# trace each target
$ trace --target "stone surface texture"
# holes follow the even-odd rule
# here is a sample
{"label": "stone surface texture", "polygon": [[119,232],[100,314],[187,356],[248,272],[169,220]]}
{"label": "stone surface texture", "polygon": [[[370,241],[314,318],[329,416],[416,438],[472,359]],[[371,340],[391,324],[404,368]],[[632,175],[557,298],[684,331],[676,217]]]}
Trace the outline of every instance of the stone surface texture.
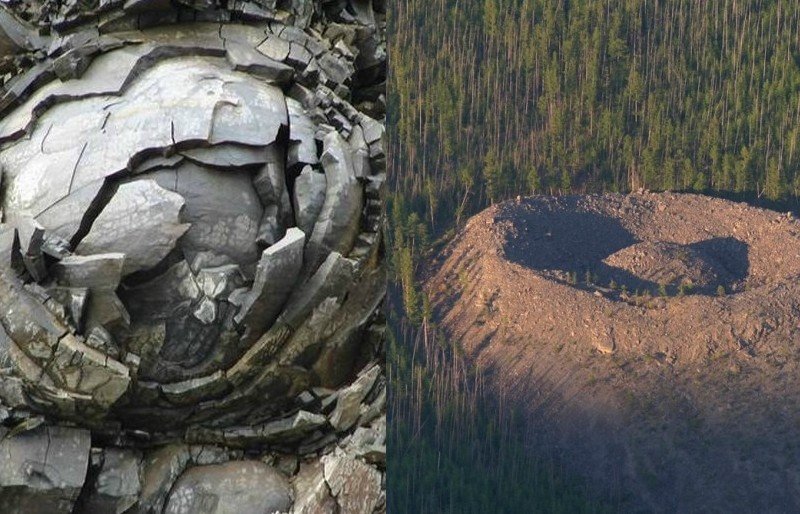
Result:
{"label": "stone surface texture", "polygon": [[0,3],[0,157],[0,483],[0,513],[164,513],[385,512],[385,427],[384,320],[381,309],[386,287],[382,234],[382,195],[385,173],[386,7],[384,1],[126,0],[79,2],[30,1]]}

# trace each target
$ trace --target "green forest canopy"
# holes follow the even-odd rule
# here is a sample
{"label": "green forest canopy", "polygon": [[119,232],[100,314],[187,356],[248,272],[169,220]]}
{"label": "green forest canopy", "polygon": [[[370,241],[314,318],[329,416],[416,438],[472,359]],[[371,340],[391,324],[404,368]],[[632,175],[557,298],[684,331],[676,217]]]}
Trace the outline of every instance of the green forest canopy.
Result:
{"label": "green forest canopy", "polygon": [[394,191],[413,199],[413,208],[432,222],[457,218],[468,204],[479,207],[512,195],[531,193],[626,191],[639,189],[735,192],[776,200],[800,196],[800,3],[790,0],[407,0],[398,2],[393,11],[393,46],[390,83],[391,141]]}

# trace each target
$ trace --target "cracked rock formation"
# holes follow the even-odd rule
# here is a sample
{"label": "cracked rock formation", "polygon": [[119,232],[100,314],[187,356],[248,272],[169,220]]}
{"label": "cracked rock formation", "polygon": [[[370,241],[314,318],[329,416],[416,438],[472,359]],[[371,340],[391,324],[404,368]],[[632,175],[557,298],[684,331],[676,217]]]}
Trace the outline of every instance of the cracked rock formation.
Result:
{"label": "cracked rock formation", "polygon": [[385,380],[382,365],[385,274],[381,236],[384,176],[385,5],[379,0],[201,2],[136,0],[83,3],[35,1],[0,4],[0,440],[0,511],[12,513],[163,513],[381,512],[385,507]]}

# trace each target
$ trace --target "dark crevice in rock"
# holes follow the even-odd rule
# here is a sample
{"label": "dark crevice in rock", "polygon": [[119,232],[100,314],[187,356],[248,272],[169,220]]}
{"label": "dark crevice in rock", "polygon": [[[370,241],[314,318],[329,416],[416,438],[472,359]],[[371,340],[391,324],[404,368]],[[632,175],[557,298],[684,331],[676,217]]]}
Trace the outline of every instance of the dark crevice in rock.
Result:
{"label": "dark crevice in rock", "polygon": [[[122,283],[123,291],[128,288],[132,288],[151,281],[164,274],[169,268],[185,259],[179,240],[174,249],[170,252],[155,266],[149,269],[135,272],[124,277]],[[124,292],[121,292],[121,296],[124,296]]]}
{"label": "dark crevice in rock", "polygon": [[74,249],[78,246],[84,237],[89,234],[93,224],[96,219],[111,200],[119,187],[119,182],[112,176],[105,178],[102,186],[82,217],[79,228],[70,241],[70,247]]}

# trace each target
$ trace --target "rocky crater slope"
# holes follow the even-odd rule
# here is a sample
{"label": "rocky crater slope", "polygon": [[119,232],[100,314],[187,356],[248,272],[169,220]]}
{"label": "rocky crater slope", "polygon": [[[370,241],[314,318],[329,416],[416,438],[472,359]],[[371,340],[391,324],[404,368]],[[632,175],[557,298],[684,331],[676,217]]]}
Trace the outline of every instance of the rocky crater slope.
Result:
{"label": "rocky crater slope", "polygon": [[472,218],[444,251],[426,283],[438,317],[449,337],[460,344],[485,373],[496,393],[515,399],[527,414],[532,440],[584,477],[599,494],[613,494],[628,511],[683,512],[790,512],[800,510],[800,223],[790,215],[697,195],[647,193],[630,195],[534,197],[499,204]]}

